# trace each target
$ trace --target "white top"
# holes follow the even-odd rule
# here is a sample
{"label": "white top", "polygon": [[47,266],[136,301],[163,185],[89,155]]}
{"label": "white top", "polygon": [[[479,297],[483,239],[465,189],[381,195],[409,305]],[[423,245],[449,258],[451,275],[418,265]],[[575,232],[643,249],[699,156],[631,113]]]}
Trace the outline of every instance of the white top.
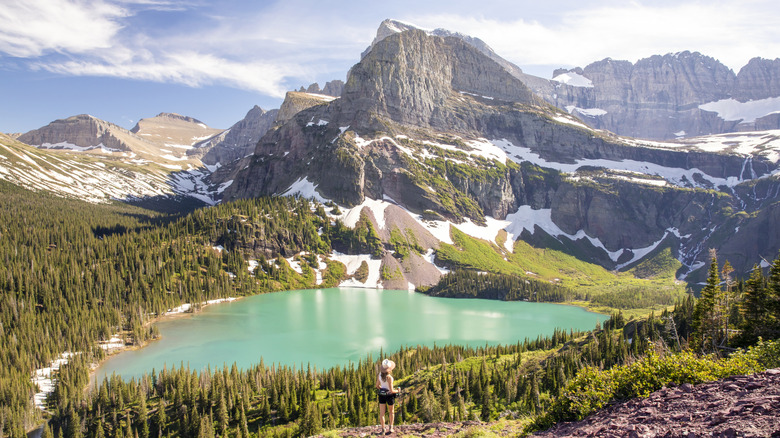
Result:
{"label": "white top", "polygon": [[392,379],[392,376],[388,375],[389,379],[387,380],[382,380],[381,373],[378,375],[378,379],[380,383],[380,388],[388,390],[390,389],[389,382],[390,379]]}

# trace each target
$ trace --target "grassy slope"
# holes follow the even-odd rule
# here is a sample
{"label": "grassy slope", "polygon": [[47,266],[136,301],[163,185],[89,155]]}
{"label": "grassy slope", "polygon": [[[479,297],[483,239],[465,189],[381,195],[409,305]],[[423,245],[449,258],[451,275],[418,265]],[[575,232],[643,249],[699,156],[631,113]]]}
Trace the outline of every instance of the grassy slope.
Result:
{"label": "grassy slope", "polygon": [[[610,271],[598,265],[580,260],[559,250],[536,248],[521,240],[516,241],[513,253],[508,253],[492,243],[471,237],[454,228],[452,234],[454,245],[442,244],[437,253],[437,258],[448,265],[498,273],[534,278],[564,285],[589,299],[570,303],[603,313],[610,313],[619,309],[628,317],[645,315],[666,307],[678,297],[684,296],[684,285],[676,280],[674,274],[681,264],[671,256],[669,247],[660,248],[646,260],[625,272]],[[641,298],[632,301],[639,307],[628,308],[630,305],[616,299],[627,294]]]}

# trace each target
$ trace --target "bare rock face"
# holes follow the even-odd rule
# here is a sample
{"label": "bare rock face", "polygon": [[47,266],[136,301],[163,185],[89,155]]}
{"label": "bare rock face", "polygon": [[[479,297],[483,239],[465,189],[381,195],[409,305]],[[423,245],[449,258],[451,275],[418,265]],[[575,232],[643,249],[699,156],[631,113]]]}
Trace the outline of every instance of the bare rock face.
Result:
{"label": "bare rock face", "polygon": [[399,34],[393,34],[376,43],[362,61],[351,69],[342,97],[341,105],[344,109],[345,123],[367,125],[366,115],[377,114],[387,117],[400,124],[438,128],[450,128],[455,110],[449,101],[454,93],[465,93],[486,98],[530,104],[537,104],[541,101],[526,87],[498,64],[458,38],[446,38],[432,37],[419,30],[409,30]]}
{"label": "bare rock face", "polygon": [[286,94],[285,98],[276,116],[276,120],[277,124],[281,124],[293,118],[298,113],[305,109],[328,102],[333,99],[331,99],[323,95],[304,92],[297,92],[291,91]]}
{"label": "bare rock face", "polygon": [[201,161],[206,165],[226,164],[244,157],[253,153],[258,141],[274,124],[278,111],[276,109],[267,111],[255,105],[243,119],[236,123],[227,130],[218,135],[195,144],[193,149],[188,151],[188,155],[202,155]]}
{"label": "bare rock face", "polygon": [[[780,96],[780,59],[772,60],[754,58],[736,75],[719,61],[696,52],[684,52],[640,59],[636,64],[608,59],[592,63],[583,69],[556,70],[554,76],[575,74],[591,83],[586,86],[574,86],[564,83],[558,84],[552,93],[541,91],[540,95],[550,102],[578,116],[590,126],[637,138],[664,139],[758,129],[778,129],[780,120],[774,115],[758,116],[755,122],[721,117],[718,112],[704,109],[709,104],[730,99],[743,103]],[[780,103],[775,109],[768,107],[767,114],[780,110]]]}
{"label": "bare rock face", "polygon": [[770,97],[776,97],[780,96],[780,58],[773,60],[758,58],[753,58],[737,74],[735,87],[731,94],[734,99],[741,102],[764,99]]}
{"label": "bare rock face", "polygon": [[322,89],[321,92],[323,94],[335,97],[340,97],[343,91],[345,83],[341,80],[331,80],[333,81],[328,81]]}
{"label": "bare rock face", "polygon": [[734,73],[720,62],[697,52],[686,52],[642,59],[635,64],[607,59],[593,63],[582,69],[572,69],[567,72],[580,75],[591,82],[591,86],[581,87],[562,86],[557,89],[555,99],[548,99],[561,108],[565,108],[576,114],[591,126],[631,137],[655,139],[670,139],[682,136],[691,136],[735,130],[735,124],[718,119],[716,115],[699,109],[699,105],[727,98],[736,81]]}
{"label": "bare rock face", "polygon": [[39,129],[33,130],[19,136],[18,140],[28,145],[69,149],[73,146],[81,148],[99,148],[101,145],[109,149],[127,151],[131,148],[126,142],[119,138],[123,134],[134,137],[132,133],[118,126],[85,114],[55,120],[48,125]]}
{"label": "bare rock face", "polygon": [[131,131],[138,136],[149,142],[166,149],[177,155],[184,153],[196,143],[218,134],[224,130],[209,127],[198,119],[173,113],[161,113],[154,117],[140,119]]}
{"label": "bare rock face", "polygon": [[340,97],[344,87],[344,82],[340,80],[334,80],[332,81],[328,81],[322,89],[320,87],[318,83],[310,84],[304,91],[303,87],[298,91],[314,94],[321,94],[330,96],[335,97]]}

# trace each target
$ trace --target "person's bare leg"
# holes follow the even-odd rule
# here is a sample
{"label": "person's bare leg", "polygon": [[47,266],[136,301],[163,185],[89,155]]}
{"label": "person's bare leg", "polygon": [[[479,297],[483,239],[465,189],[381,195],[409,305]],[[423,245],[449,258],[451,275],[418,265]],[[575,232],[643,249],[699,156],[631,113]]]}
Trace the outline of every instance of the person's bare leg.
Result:
{"label": "person's bare leg", "polygon": [[[379,418],[380,422],[381,430],[384,435],[385,431],[385,410],[386,404],[382,403],[383,404],[379,404],[380,413]],[[392,415],[391,418],[391,425],[392,423]],[[391,408],[392,410],[392,405]]]}
{"label": "person's bare leg", "polygon": [[394,405],[388,405],[389,423],[389,430],[392,434],[393,431],[394,419]]}

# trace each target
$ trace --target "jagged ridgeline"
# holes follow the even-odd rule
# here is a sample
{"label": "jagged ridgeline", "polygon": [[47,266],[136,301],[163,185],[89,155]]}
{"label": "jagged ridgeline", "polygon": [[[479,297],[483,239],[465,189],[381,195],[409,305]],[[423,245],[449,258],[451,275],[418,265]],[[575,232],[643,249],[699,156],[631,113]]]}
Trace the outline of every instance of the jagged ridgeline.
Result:
{"label": "jagged ridgeline", "polygon": [[511,240],[527,242],[539,248],[563,249],[577,258],[610,270],[627,271],[667,247],[681,264],[675,275],[694,284],[703,281],[707,247],[717,248],[744,275],[756,261],[775,255],[779,238],[771,224],[780,211],[774,201],[779,187],[773,143],[777,136],[770,133],[757,134],[755,146],[734,150],[731,137],[723,137],[717,153],[703,143],[650,143],[617,136],[609,132],[591,129],[570,114],[544,101],[505,67],[459,37],[440,37],[413,28],[378,40],[351,69],[340,98],[312,103],[273,128],[259,141],[253,155],[241,161],[241,170],[224,177],[224,200],[275,195],[302,190],[351,208],[371,200],[384,200],[402,207],[411,215],[460,224],[467,220],[483,226],[491,218],[514,223]]}

